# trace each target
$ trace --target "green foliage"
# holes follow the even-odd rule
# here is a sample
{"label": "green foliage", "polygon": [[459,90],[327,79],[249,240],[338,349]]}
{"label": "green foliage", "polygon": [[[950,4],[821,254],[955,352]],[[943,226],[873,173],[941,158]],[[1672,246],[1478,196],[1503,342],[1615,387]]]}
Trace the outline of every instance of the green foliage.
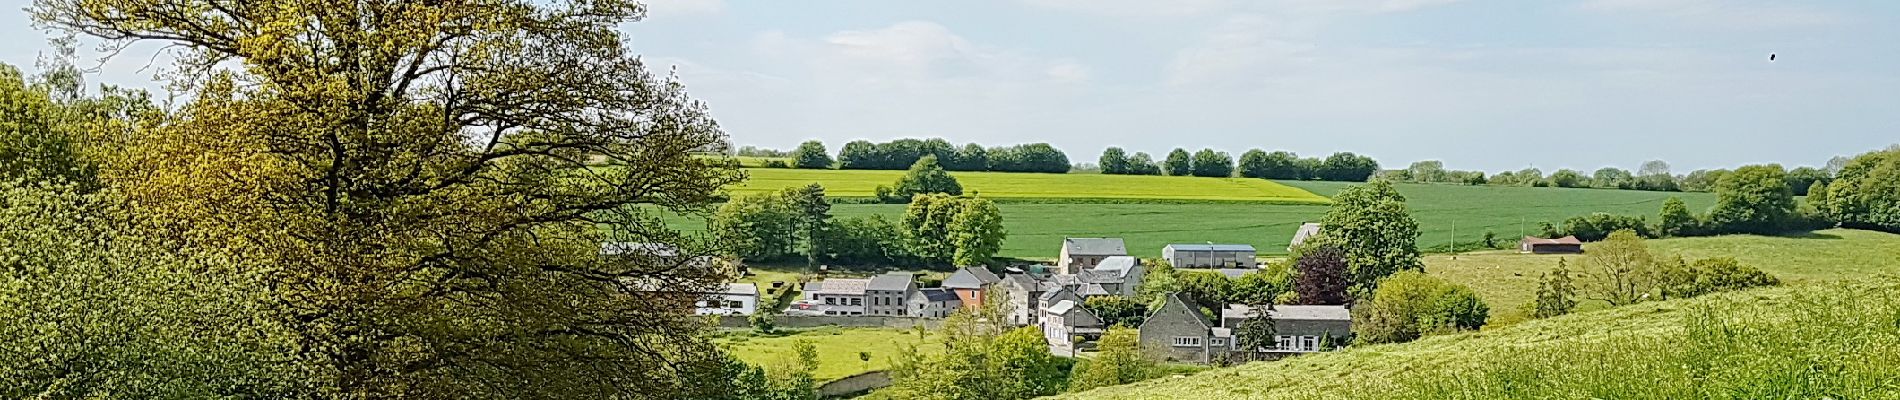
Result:
{"label": "green foliage", "polygon": [[1588,215],[1573,217],[1564,221],[1564,235],[1573,235],[1584,241],[1598,241],[1604,239],[1612,232],[1623,230],[1629,230],[1643,237],[1656,237],[1651,231],[1650,226],[1644,218],[1640,217],[1618,215],[1607,213],[1593,213]]}
{"label": "green foliage", "polygon": [[13,66],[0,63],[0,178],[78,184],[81,190],[90,191],[97,187],[99,161],[100,143],[121,139],[116,131],[125,129],[128,125],[149,122],[155,109],[143,92],[129,92],[107,87],[101,97],[85,97],[79,92],[78,71],[68,63],[62,62],[32,83]]}
{"label": "green foliage", "polygon": [[907,203],[918,194],[939,194],[960,195],[964,192],[962,185],[939,165],[935,155],[926,155],[913,164],[903,177],[899,178],[892,189],[887,191],[880,187],[878,191],[878,197],[889,203]]}
{"label": "green foliage", "polygon": [[986,296],[987,304],[960,310],[945,321],[942,329],[946,336],[943,354],[926,356],[911,351],[891,371],[893,381],[891,386],[873,393],[872,398],[905,399],[1022,399],[1055,394],[1065,389],[1071,361],[1052,355],[1040,329],[1036,327],[1011,328],[1007,325],[1005,296]]}
{"label": "green foliage", "polygon": [[1220,152],[1210,149],[1203,149],[1193,154],[1191,175],[1199,177],[1233,177],[1234,159],[1225,152]]}
{"label": "green foliage", "polygon": [[1550,175],[1547,181],[1548,185],[1553,187],[1574,188],[1588,186],[1589,182],[1588,178],[1578,171],[1567,169],[1560,169]]}
{"label": "green foliage", "polygon": [[1742,167],[1722,177],[1716,187],[1717,203],[1709,212],[1709,221],[1712,227],[1723,232],[1740,233],[1771,234],[1784,231],[1795,214],[1795,203],[1792,192],[1787,183],[1787,175],[1779,165],[1756,165]]}
{"label": "green foliage", "polygon": [[1101,319],[1105,326],[1136,328],[1140,326],[1148,314],[1148,310],[1145,304],[1136,299],[1122,296],[1094,296],[1086,299],[1083,304],[1084,308]]}
{"label": "green foliage", "polygon": [[885,218],[881,214],[835,220],[825,231],[827,236],[824,247],[829,253],[825,256],[826,261],[858,265],[894,265],[913,259],[906,246],[904,231],[898,222]]}
{"label": "green foliage", "polygon": [[1540,276],[1538,288],[1531,316],[1535,318],[1546,318],[1570,314],[1578,305],[1576,288],[1566,261],[1560,259],[1555,269]]}
{"label": "green foliage", "polygon": [[1660,214],[1656,232],[1662,237],[1695,236],[1699,234],[1702,230],[1700,221],[1679,197],[1670,197],[1663,204]]}
{"label": "green foliage", "polygon": [[1605,301],[1614,306],[1626,305],[1648,300],[1648,296],[1656,287],[1658,267],[1654,258],[1643,238],[1628,229],[1612,233],[1604,240],[1591,247],[1584,257],[1585,290],[1593,299]]}
{"label": "green foliage", "polygon": [[1166,296],[1170,293],[1182,291],[1182,283],[1175,270],[1165,259],[1143,259],[1142,261],[1147,270],[1140,285],[1137,289],[1137,295],[1141,303],[1147,305],[1148,310],[1158,310],[1165,304]]}
{"label": "green foliage", "polygon": [[1231,303],[1248,304],[1273,304],[1275,299],[1285,293],[1292,292],[1293,280],[1291,263],[1284,261],[1276,261],[1267,264],[1266,268],[1250,272],[1232,280],[1231,288],[1228,298]]}
{"label": "green foliage", "polygon": [[1779,285],[1779,279],[1756,268],[1745,265],[1733,257],[1716,257],[1696,260],[1692,265],[1678,258],[1674,263],[1665,263],[1661,273],[1662,277],[1659,290],[1664,298],[1689,298],[1713,293]]}
{"label": "green foliage", "polygon": [[1113,386],[1133,383],[1156,377],[1160,371],[1156,363],[1142,353],[1139,341],[1139,331],[1132,327],[1124,326],[1111,326],[1098,342],[1096,356],[1088,361],[1076,364],[1067,385],[1070,392],[1078,392],[1100,387]]}
{"label": "green foliage", "polygon": [[1226,305],[1233,289],[1232,283],[1225,275],[1212,271],[1174,270],[1180,284],[1179,288],[1184,297],[1192,301],[1202,308],[1215,311],[1222,309]]}
{"label": "green foliage", "polygon": [[913,198],[901,223],[906,250],[923,261],[968,266],[985,264],[1000,247],[1007,234],[999,209],[989,200],[976,197],[956,197],[940,194],[930,194]]}
{"label": "green foliage", "polygon": [[1590,182],[1590,187],[1609,189],[1632,189],[1635,185],[1635,177],[1630,171],[1611,167],[1607,167],[1596,170],[1592,175]]}
{"label": "green foliage", "polygon": [[1691,192],[1714,192],[1717,184],[1722,178],[1730,173],[1730,170],[1717,169],[1715,170],[1699,170],[1693,171],[1683,177],[1680,181],[1680,186],[1681,190]]}
{"label": "green foliage", "polygon": [[1144,152],[1138,152],[1128,159],[1128,167],[1127,174],[1132,175],[1144,175],[1151,176],[1162,175],[1162,170],[1155,162],[1150,155]]}
{"label": "green foliage", "polygon": [[814,140],[801,143],[791,154],[793,167],[805,169],[830,169],[834,162],[822,142]]}
{"label": "green foliage", "polygon": [[1379,164],[1370,157],[1360,156],[1350,152],[1339,152],[1326,158],[1312,175],[1322,180],[1350,182],[1364,182],[1379,170]]}
{"label": "green foliage", "polygon": [[1818,183],[1824,183],[1833,177],[1826,171],[1810,167],[1802,166],[1789,171],[1786,177],[1787,186],[1792,190],[1795,196],[1808,196],[1812,195],[1811,187]]}
{"label": "green foliage", "polygon": [[1415,271],[1404,271],[1385,279],[1373,293],[1370,301],[1360,303],[1353,310],[1354,319],[1353,327],[1357,340],[1373,343],[1408,342],[1428,334],[1455,332],[1459,330],[1474,330],[1482,327],[1489,314],[1489,307],[1469,288]]}
{"label": "green foliage", "polygon": [[1236,349],[1244,350],[1247,355],[1255,354],[1263,350],[1276,347],[1277,338],[1277,325],[1271,315],[1272,303],[1250,303],[1249,316],[1233,332]]}
{"label": "green foliage", "polygon": [[1334,205],[1321,220],[1322,228],[1319,240],[1336,245],[1344,251],[1349,270],[1348,278],[1355,293],[1367,293],[1377,286],[1379,280],[1398,271],[1423,269],[1416,243],[1418,235],[1418,222],[1411,215],[1405,204],[1406,199],[1389,181],[1377,180],[1370,183],[1344,190],[1334,196]]}
{"label": "green foliage", "polygon": [[1189,153],[1185,149],[1177,148],[1169,152],[1165,160],[1162,164],[1164,171],[1170,176],[1188,176],[1192,171],[1192,159]]}
{"label": "green foliage", "polygon": [[988,149],[989,171],[1014,172],[1067,173],[1072,166],[1067,156],[1047,143],[1036,143]]}
{"label": "green foliage", "polygon": [[805,225],[809,215],[801,204],[804,190],[789,188],[780,192],[754,194],[732,198],[718,208],[709,221],[709,228],[732,256],[745,260],[765,261],[786,259],[801,250],[798,245],[800,237],[809,237],[800,234],[800,227]]}
{"label": "green foliage", "polygon": [[[1176,179],[1168,177],[1101,174],[1035,174],[988,172],[951,172],[965,193],[979,193],[986,197],[1019,202],[1058,201],[1093,203],[1244,202],[1298,204],[1325,204],[1328,200],[1320,196],[1276,182],[1254,179]],[[888,186],[907,175],[908,171],[858,170],[748,169],[748,180],[745,185],[729,188],[734,195],[775,191],[790,187],[801,187],[814,183],[822,184],[833,197],[874,197],[878,186]]]}
{"label": "green foliage", "polygon": [[1827,186],[1827,194],[1822,197],[1826,206],[1819,207],[1831,218],[1837,220],[1844,227],[1900,233],[1900,150],[1886,150],[1857,156],[1843,166],[1834,181]]}
{"label": "green foliage", "polygon": [[1266,155],[1263,170],[1263,177],[1270,179],[1289,180],[1300,180],[1317,178],[1311,166],[1304,162],[1294,153],[1283,151],[1276,151]]}
{"label": "green foliage", "polygon": [[1130,161],[1128,156],[1122,148],[1111,146],[1104,150],[1098,161],[1098,164],[1103,174],[1131,174]]}
{"label": "green foliage", "polygon": [[1238,164],[1238,173],[1240,177],[1269,179],[1269,171],[1272,166],[1267,153],[1258,149],[1249,149],[1240,156]]}

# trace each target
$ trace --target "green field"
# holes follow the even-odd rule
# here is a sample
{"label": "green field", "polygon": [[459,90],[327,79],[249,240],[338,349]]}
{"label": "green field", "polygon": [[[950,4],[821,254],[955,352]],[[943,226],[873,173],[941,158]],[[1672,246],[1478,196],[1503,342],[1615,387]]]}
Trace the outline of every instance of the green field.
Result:
{"label": "green field", "polygon": [[[999,256],[1030,259],[1054,259],[1064,237],[1119,237],[1125,239],[1132,255],[1158,258],[1162,247],[1170,243],[1240,243],[1254,245],[1263,255],[1283,254],[1296,228],[1303,222],[1316,221],[1328,210],[1326,205],[1205,203],[1199,204],[1050,204],[1006,202],[1000,205],[1009,235]],[[1656,214],[1665,198],[1679,196],[1694,210],[1702,210],[1714,204],[1713,194],[1586,189],[1408,184],[1396,185],[1409,199],[1408,205],[1421,225],[1420,247],[1430,250],[1447,248],[1455,232],[1461,246],[1478,243],[1486,229],[1494,232],[1502,243],[1515,243],[1520,231],[1535,234],[1539,221],[1558,221],[1571,216],[1600,212],[1648,216]],[[845,217],[878,214],[899,218],[905,206],[882,204],[837,204],[832,207],[833,215]],[[1349,185],[1345,183],[1291,181],[1282,183],[1328,196]],[[687,230],[703,230],[705,224],[697,217],[669,216],[671,225]],[[1114,175],[1004,174],[1059,177],[1079,179]],[[1141,177],[1159,180],[1216,180],[1209,178]],[[803,171],[810,173],[854,173],[860,171]]]}
{"label": "green field", "polygon": [[[848,328],[827,327],[804,330],[783,332],[772,335],[762,335],[747,331],[726,332],[715,338],[715,343],[725,347],[733,354],[749,364],[777,368],[793,359],[793,341],[798,340],[811,340],[818,353],[819,366],[815,377],[821,382],[874,370],[888,369],[894,357],[908,345],[914,346],[916,351],[941,352],[941,343],[934,333],[929,333],[921,342],[916,331],[886,328]],[[859,359],[859,352],[869,352],[872,359],[868,362]]]}
{"label": "green field", "polygon": [[[1145,201],[1168,202],[1243,202],[1297,204],[1326,204],[1328,199],[1299,189],[1261,179],[1178,177],[1087,174],[1003,173],[999,172],[952,172],[967,193],[976,193],[989,198],[1000,199]],[[906,171],[879,170],[746,169],[748,181],[728,189],[735,194],[768,191],[819,183],[826,187],[827,195],[837,197],[873,197],[877,186],[894,184]]]}
{"label": "green field", "polygon": [[[1729,256],[1773,274],[1785,282],[1798,283],[1849,280],[1884,273],[1900,273],[1900,239],[1900,235],[1870,231],[1834,229],[1799,237],[1775,237],[1740,235],[1715,237],[1648,240],[1653,252],[1664,259],[1678,255],[1690,260],[1708,257]],[[1580,267],[1580,255],[1532,255],[1506,251],[1448,255],[1432,255],[1425,258],[1427,272],[1473,288],[1491,307],[1491,326],[1505,325],[1524,320],[1528,315],[1520,306],[1534,299],[1539,275],[1554,268],[1559,259],[1568,259],[1573,272]],[[1597,308],[1603,305],[1586,303],[1585,309]]]}
{"label": "green field", "polygon": [[1430,337],[1408,344],[1358,346],[1342,351],[1246,365],[1074,394],[1059,398],[1088,399],[1148,399],[1161,398],[1224,399],[1578,399],[1661,398],[1900,399],[1900,337],[1900,281],[1889,276],[1840,285],[1807,284],[1634,305],[1527,322],[1494,330]]}

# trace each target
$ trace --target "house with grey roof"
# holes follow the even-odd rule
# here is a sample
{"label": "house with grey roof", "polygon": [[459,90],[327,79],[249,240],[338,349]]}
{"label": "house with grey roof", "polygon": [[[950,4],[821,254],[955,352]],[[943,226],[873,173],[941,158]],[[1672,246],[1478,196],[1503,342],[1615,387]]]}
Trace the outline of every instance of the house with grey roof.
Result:
{"label": "house with grey roof", "polygon": [[927,318],[944,318],[948,316],[961,306],[961,302],[954,292],[943,288],[922,288],[913,292],[908,302],[910,307],[909,316]]}
{"label": "house with grey roof", "polygon": [[1057,272],[1063,274],[1074,274],[1080,271],[1094,268],[1099,263],[1108,257],[1121,256],[1126,256],[1127,252],[1123,240],[1119,238],[1065,238],[1057,262]]}
{"label": "house with grey roof", "polygon": [[1039,310],[1043,306],[1039,299],[1047,290],[1047,285],[1042,281],[1027,273],[1010,273],[1002,276],[1001,286],[1007,295],[1010,309],[1009,321],[1015,325],[1024,326],[1037,324],[1040,316]]}
{"label": "house with grey roof", "polygon": [[1003,279],[984,267],[965,267],[959,269],[943,281],[942,287],[952,290],[960,299],[964,307],[975,307],[983,304],[985,291]]}
{"label": "house with grey roof", "polygon": [[911,273],[892,272],[879,275],[870,279],[865,288],[864,294],[866,305],[866,315],[881,316],[904,316],[910,314],[908,302],[918,287]]}
{"label": "house with grey roof", "polygon": [[705,294],[696,303],[695,314],[700,315],[751,315],[756,311],[759,304],[759,293],[756,285],[751,283],[731,283],[718,290]]}
{"label": "house with grey roof", "polygon": [[1215,354],[1228,352],[1231,347],[1223,339],[1217,344],[1213,329],[1219,326],[1207,319],[1193,303],[1186,301],[1180,293],[1169,293],[1165,298],[1163,305],[1148,316],[1139,328],[1139,342],[1146,352],[1162,357],[1166,361],[1209,364]]}
{"label": "house with grey roof", "polygon": [[803,289],[803,298],[809,302],[822,305],[825,315],[865,315],[866,290],[870,285],[871,279],[834,278],[806,283]]}
{"label": "house with grey roof", "polygon": [[1288,246],[1288,251],[1292,251],[1306,242],[1307,240],[1316,236],[1321,232],[1322,225],[1318,223],[1310,223],[1303,223],[1296,231]]}
{"label": "house with grey roof", "polygon": [[[1277,337],[1273,344],[1258,351],[1262,353],[1274,353],[1281,355],[1323,351],[1322,344],[1332,342],[1331,338],[1348,336],[1351,328],[1351,317],[1349,309],[1340,305],[1272,305],[1267,314],[1273,320]],[[1232,304],[1221,310],[1222,321],[1221,326],[1228,328],[1237,328],[1243,323],[1254,316],[1254,310],[1248,305]],[[1245,343],[1235,343],[1236,348],[1245,348]]]}
{"label": "house with grey roof", "polygon": [[1275,342],[1251,355],[1236,355],[1251,346],[1237,342],[1236,331],[1254,315],[1252,309],[1243,305],[1230,305],[1220,311],[1221,319],[1212,322],[1191,302],[1186,301],[1177,293],[1170,293],[1162,307],[1151,314],[1140,327],[1142,347],[1173,361],[1207,363],[1220,356],[1241,357],[1246,359],[1275,358],[1296,354],[1328,350],[1325,346],[1350,333],[1351,325],[1350,311],[1344,306],[1277,305],[1267,310],[1274,323],[1276,335]]}
{"label": "house with grey roof", "polygon": [[1103,334],[1105,328],[1102,320],[1084,307],[1081,300],[1072,296],[1058,300],[1042,310],[1041,326],[1047,342],[1056,348],[1073,349],[1078,336],[1085,340],[1095,340]]}
{"label": "house with grey roof", "polygon": [[1254,246],[1243,244],[1169,244],[1163,248],[1163,258],[1176,268],[1200,269],[1217,268],[1227,268],[1246,269],[1259,268],[1255,259],[1256,252]]}

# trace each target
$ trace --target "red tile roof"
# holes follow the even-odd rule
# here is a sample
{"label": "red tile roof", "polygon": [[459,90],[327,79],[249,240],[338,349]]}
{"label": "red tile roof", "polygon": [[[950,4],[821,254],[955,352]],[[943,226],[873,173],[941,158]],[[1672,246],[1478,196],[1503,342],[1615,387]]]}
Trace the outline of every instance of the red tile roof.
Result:
{"label": "red tile roof", "polygon": [[1527,236],[1521,240],[1521,243],[1536,245],[1554,244],[1555,245],[1580,245],[1583,243],[1574,236],[1567,236],[1560,238],[1550,239]]}

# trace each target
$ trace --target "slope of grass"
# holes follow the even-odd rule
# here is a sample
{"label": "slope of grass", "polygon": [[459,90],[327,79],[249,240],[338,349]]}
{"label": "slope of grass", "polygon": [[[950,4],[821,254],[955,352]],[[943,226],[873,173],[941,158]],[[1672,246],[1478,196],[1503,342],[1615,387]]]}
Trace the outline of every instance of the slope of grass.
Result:
{"label": "slope of grass", "polygon": [[1804,285],[1707,296],[1695,299],[1648,303],[1528,322],[1496,330],[1432,337],[1408,344],[1360,346],[1336,353],[1318,354],[1090,391],[1062,397],[1078,399],[1141,399],[1164,398],[1223,399],[1371,399],[1772,398],[1900,399],[1900,339],[1900,278],[1887,276],[1849,285]]}
{"label": "slope of grass", "polygon": [[[1032,259],[1053,259],[1065,237],[1124,237],[1132,255],[1158,258],[1162,247],[1171,243],[1238,243],[1254,245],[1263,255],[1283,254],[1295,230],[1302,222],[1319,221],[1329,206],[1316,204],[1252,204],[1230,203],[1180,204],[1046,204],[1006,202],[1000,205],[1009,235],[999,256]],[[1420,247],[1429,250],[1448,248],[1455,230],[1459,245],[1469,248],[1479,243],[1486,229],[1495,233],[1500,243],[1516,243],[1520,231],[1536,233],[1538,221],[1558,221],[1571,216],[1600,212],[1647,216],[1656,214],[1665,198],[1681,196],[1692,209],[1704,209],[1715,202],[1711,194],[1582,189],[1401,184],[1397,188],[1409,198],[1408,205],[1421,225]],[[832,214],[845,217],[878,214],[893,218],[902,216],[905,205],[867,204],[835,204]],[[1214,178],[1132,177],[1110,175],[1000,174],[1004,175],[1070,179],[1099,177],[1221,182]],[[1282,183],[1330,195],[1349,183],[1288,181]],[[705,224],[696,217],[670,216],[668,221],[679,229],[702,230]],[[807,171],[803,173],[891,173],[896,171]],[[837,195],[837,190],[827,181],[827,193]]]}
{"label": "slope of grass", "polygon": [[[1729,256],[1768,272],[1789,283],[1819,282],[1853,279],[1884,273],[1900,273],[1900,235],[1872,231],[1832,229],[1798,237],[1779,237],[1744,235],[1652,240],[1648,241],[1653,252],[1665,259],[1678,255],[1690,260],[1708,257]],[[1573,272],[1582,268],[1580,255],[1532,255],[1506,251],[1450,255],[1425,256],[1426,272],[1473,288],[1491,307],[1491,326],[1505,325],[1526,319],[1527,313],[1520,307],[1534,299],[1539,275],[1553,269],[1560,259],[1568,259]],[[1585,309],[1600,308],[1602,304],[1584,303]]]}
{"label": "slope of grass", "polygon": [[[979,193],[983,196],[1000,200],[1029,199],[1045,201],[1100,200],[1112,201],[1245,202],[1299,204],[1326,204],[1328,199],[1300,189],[1261,179],[1110,175],[979,172],[952,172],[967,193]],[[777,190],[816,183],[824,184],[828,195],[838,197],[873,197],[878,185],[892,185],[906,171],[878,170],[747,169],[748,180],[728,189],[735,194]]]}
{"label": "slope of grass", "polygon": [[[815,377],[821,382],[874,370],[888,369],[896,355],[908,345],[921,352],[941,352],[940,340],[933,332],[920,339],[915,331],[889,328],[853,328],[825,327],[767,335],[746,331],[727,332],[714,339],[717,343],[745,362],[771,369],[782,368],[795,360],[793,343],[797,340],[810,340],[818,353],[818,367]],[[867,362],[860,359],[860,352],[870,353],[871,360]]]}

